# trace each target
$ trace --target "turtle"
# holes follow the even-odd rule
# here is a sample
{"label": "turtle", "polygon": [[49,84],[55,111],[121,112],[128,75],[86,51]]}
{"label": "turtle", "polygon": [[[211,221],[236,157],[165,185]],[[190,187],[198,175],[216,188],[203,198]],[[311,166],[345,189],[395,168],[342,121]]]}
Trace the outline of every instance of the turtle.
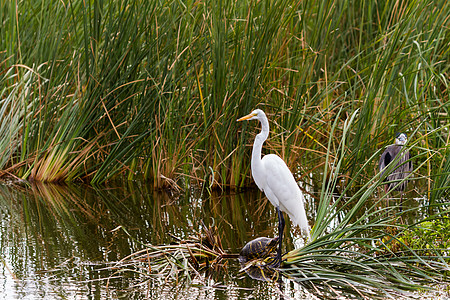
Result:
{"label": "turtle", "polygon": [[273,238],[263,237],[258,237],[248,242],[240,251],[238,259],[241,264],[243,264],[250,260],[266,258],[268,256],[277,249],[279,238],[277,237]]}

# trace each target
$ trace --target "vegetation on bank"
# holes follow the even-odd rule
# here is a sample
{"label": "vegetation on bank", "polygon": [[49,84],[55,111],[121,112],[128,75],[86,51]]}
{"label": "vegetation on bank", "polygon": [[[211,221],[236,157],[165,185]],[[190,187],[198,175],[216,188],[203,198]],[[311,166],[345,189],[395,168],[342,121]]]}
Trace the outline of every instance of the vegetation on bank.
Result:
{"label": "vegetation on bank", "polygon": [[[243,187],[251,184],[249,165],[250,146],[258,129],[256,124],[237,124],[235,120],[258,106],[268,113],[272,132],[263,151],[279,153],[298,174],[308,174],[317,168],[330,169],[339,155],[343,155],[341,172],[344,178],[353,178],[364,168],[356,184],[362,185],[373,176],[377,150],[392,141],[395,132],[407,132],[418,169],[415,175],[426,178],[431,199],[439,199],[446,194],[450,179],[449,122],[449,26],[450,4],[446,1],[379,2],[375,1],[138,1],[4,1],[1,5],[0,85],[1,89],[0,164],[1,174],[37,181],[51,182],[80,180],[98,185],[116,178],[151,180],[156,187],[205,183],[214,187]],[[346,118],[356,112],[355,121],[349,133],[350,141],[341,154],[336,152]],[[331,152],[330,160],[324,160],[328,148]],[[331,133],[332,124],[337,119],[336,129]],[[364,162],[373,156],[369,166]]]}

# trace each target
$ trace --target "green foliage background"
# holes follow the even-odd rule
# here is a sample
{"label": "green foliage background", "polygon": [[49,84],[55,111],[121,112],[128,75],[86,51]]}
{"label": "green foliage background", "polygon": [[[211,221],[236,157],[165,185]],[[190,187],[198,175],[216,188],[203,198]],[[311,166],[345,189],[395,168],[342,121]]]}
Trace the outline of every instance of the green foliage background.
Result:
{"label": "green foliage background", "polygon": [[[38,181],[67,181],[82,180],[96,184],[120,177],[151,180],[155,187],[177,184],[195,184],[207,181],[214,186],[244,187],[250,184],[249,162],[250,144],[259,126],[253,123],[239,124],[234,121],[256,107],[264,109],[270,118],[272,133],[263,151],[276,152],[286,160],[291,168],[304,175],[317,167],[333,163],[333,159],[324,161],[329,146],[333,157],[338,160],[337,145],[341,137],[345,119],[358,110],[350,135],[341,172],[351,179],[373,154],[391,141],[395,132],[408,132],[420,175],[426,179],[433,197],[437,199],[445,195],[449,184],[450,160],[448,126],[449,95],[450,5],[447,1],[233,1],[93,1],[2,1],[0,7],[1,25],[0,54],[1,121],[0,134],[0,168],[3,173]],[[367,168],[360,184],[374,173],[373,168]],[[335,131],[330,129],[336,118],[340,118]]]}

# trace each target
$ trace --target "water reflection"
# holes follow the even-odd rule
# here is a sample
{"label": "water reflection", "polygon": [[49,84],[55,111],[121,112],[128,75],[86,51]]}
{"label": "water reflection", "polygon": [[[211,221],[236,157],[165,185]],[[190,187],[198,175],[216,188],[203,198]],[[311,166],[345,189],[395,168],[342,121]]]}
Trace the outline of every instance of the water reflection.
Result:
{"label": "water reflection", "polygon": [[[200,232],[203,224],[217,226],[223,248],[229,253],[238,253],[245,243],[259,236],[273,237],[277,235],[277,215],[273,208],[258,190],[226,195],[215,193],[203,195],[194,191],[175,195],[165,192],[156,192],[146,183],[128,182],[102,188],[79,185],[62,186],[54,185],[0,185],[0,257],[2,261],[0,268],[0,294],[5,299],[115,299],[119,298],[134,299],[246,299],[256,298],[265,299],[279,298],[279,286],[257,281],[245,275],[238,275],[239,265],[236,260],[230,260],[224,270],[204,275],[192,286],[180,282],[172,285],[162,282],[140,282],[138,278],[131,276],[109,281],[99,280],[115,275],[112,271],[104,268],[134,252],[143,249],[143,244],[168,244],[173,241],[173,236],[186,240],[196,232]],[[303,241],[298,230],[287,221],[285,251],[300,247]],[[311,191],[306,195],[308,215],[312,226],[318,199]],[[289,282],[284,280],[284,295],[305,297],[305,291]],[[405,207],[414,207],[421,204],[415,199],[406,199]],[[406,222],[413,222],[417,217],[416,212],[407,218]],[[113,230],[121,225],[130,235],[121,230]]]}
{"label": "water reflection", "polygon": [[[43,299],[47,297],[57,299],[95,299],[116,298],[125,294],[127,298],[142,299],[155,299],[166,293],[174,294],[174,289],[180,289],[174,295],[183,295],[183,298],[227,299],[251,297],[255,290],[242,289],[259,286],[246,277],[238,278],[224,274],[212,274],[195,290],[178,287],[165,287],[147,286],[134,292],[121,292],[136,282],[131,278],[111,281],[107,287],[105,281],[97,280],[111,276],[111,271],[98,271],[105,266],[143,248],[143,244],[166,244],[171,242],[172,236],[186,238],[199,231],[203,223],[217,226],[225,251],[236,254],[244,243],[257,236],[275,236],[276,216],[258,191],[223,196],[215,193],[204,198],[194,193],[174,195],[153,191],[149,185],[138,183],[128,183],[111,187],[97,189],[87,186],[76,186],[41,185],[23,186],[0,185],[0,242],[2,263],[0,293],[6,299]],[[229,267],[236,275],[239,268],[238,263],[230,262]],[[269,293],[270,287],[260,287],[258,293]],[[127,229],[129,236],[123,230],[112,230],[120,226]]]}
{"label": "water reflection", "polygon": [[[90,299],[101,299],[101,285],[89,281],[98,278],[95,272],[91,272],[96,264],[106,259],[117,258],[125,253],[129,247],[120,247],[126,244],[126,240],[109,232],[112,222],[102,204],[84,189],[56,186],[44,186],[36,185],[28,188],[0,186],[1,227],[0,232],[0,243],[2,251],[4,280],[5,284],[2,293],[6,299],[21,298],[41,299],[51,295],[70,298],[81,295],[90,295]],[[12,272],[4,272],[9,268]]]}

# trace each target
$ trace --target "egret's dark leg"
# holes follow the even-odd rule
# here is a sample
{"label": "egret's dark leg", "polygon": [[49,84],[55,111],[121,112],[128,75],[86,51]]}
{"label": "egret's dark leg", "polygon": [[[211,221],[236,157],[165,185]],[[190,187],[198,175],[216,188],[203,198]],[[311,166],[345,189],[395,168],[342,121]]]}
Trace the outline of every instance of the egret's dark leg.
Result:
{"label": "egret's dark leg", "polygon": [[283,214],[279,208],[277,206],[277,210],[279,222],[279,237],[280,235],[279,244],[277,255],[279,259],[280,264],[281,262],[281,256],[282,246],[283,234],[285,225],[285,221],[283,215]]}
{"label": "egret's dark leg", "polygon": [[282,213],[278,206],[276,207],[278,215],[278,221],[279,239],[279,243],[277,251],[277,255],[269,264],[270,266],[275,267],[279,267],[281,263],[282,259],[281,250],[282,252],[282,246],[283,234],[285,225],[285,221]]}

